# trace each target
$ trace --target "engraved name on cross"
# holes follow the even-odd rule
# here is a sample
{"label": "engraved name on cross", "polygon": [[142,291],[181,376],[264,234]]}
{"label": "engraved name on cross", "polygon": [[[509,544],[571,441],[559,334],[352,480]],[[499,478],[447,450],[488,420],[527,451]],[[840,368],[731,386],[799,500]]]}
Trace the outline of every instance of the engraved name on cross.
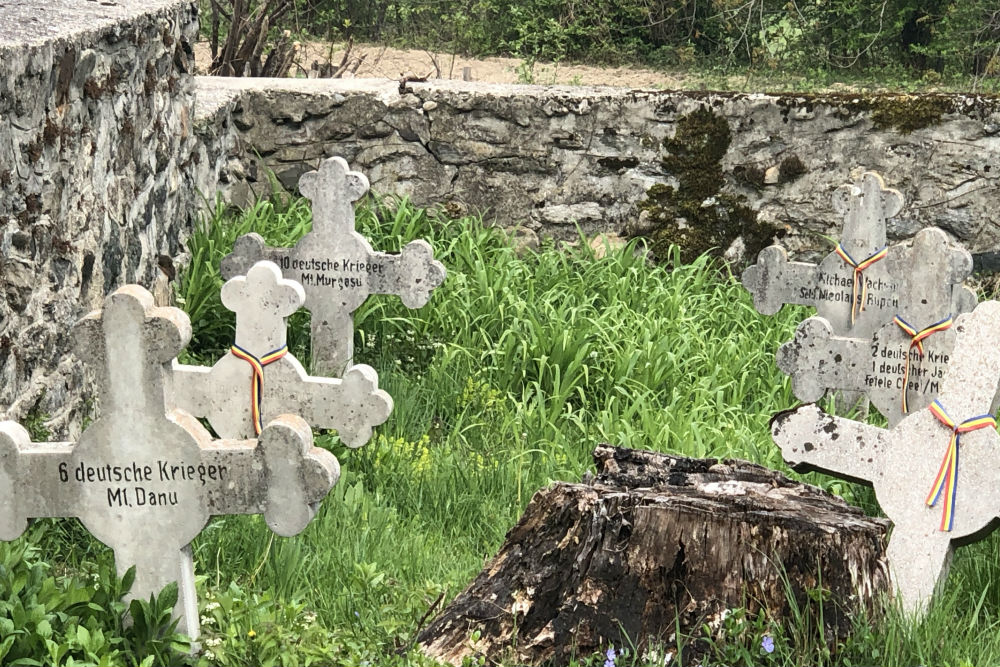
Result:
{"label": "engraved name on cross", "polygon": [[82,319],[74,328],[80,356],[95,368],[102,415],[84,430],[77,443],[32,443],[27,432],[15,422],[0,422],[0,539],[11,540],[19,537],[32,517],[77,517],[95,537],[113,549],[119,577],[134,564],[137,572],[129,597],[147,598],[172,582],[178,583],[178,600],[174,610],[180,631],[196,640],[200,632],[190,543],[213,515],[262,513],[270,529],[283,536],[295,535],[309,523],[322,499],[339,478],[339,464],[331,453],[312,446],[312,431],[301,418],[285,414],[266,425],[258,440],[214,440],[193,416],[181,410],[165,410],[164,381],[172,360],[190,339],[190,323],[185,313],[175,308],[156,308],[148,291],[131,284],[106,297],[103,308]]}
{"label": "engraved name on cross", "polygon": [[945,233],[936,228],[927,228],[920,231],[911,241],[892,248],[886,261],[891,275],[897,276],[899,308],[894,317],[877,330],[871,339],[837,336],[829,322],[818,316],[808,318],[798,326],[793,340],[781,346],[776,355],[778,367],[791,378],[794,395],[804,402],[818,401],[828,390],[863,392],[893,427],[907,414],[927,407],[937,395],[954,343],[953,318],[974,306],[977,298],[973,290],[958,285],[972,272],[972,257],[965,249],[951,245]]}
{"label": "engraved name on cross", "polygon": [[367,192],[369,185],[364,174],[350,170],[345,160],[334,157],[323,161],[319,170],[306,173],[300,178],[300,192],[313,202],[313,229],[292,248],[267,247],[259,234],[249,234],[238,239],[233,252],[222,261],[222,274],[226,279],[243,274],[257,261],[265,258],[278,264],[286,275],[302,284],[306,295],[305,307],[311,312],[312,365],[318,375],[340,377],[350,364],[353,354],[353,313],[370,294],[396,294],[408,308],[419,308],[428,301],[431,291],[444,281],[445,267],[433,258],[433,250],[426,241],[419,240],[408,243],[398,255],[375,252],[368,241],[355,230],[355,215],[353,203]]}
{"label": "engraved name on cross", "polygon": [[[836,248],[817,265],[788,261],[786,251],[778,245],[766,248],[758,255],[758,262],[743,273],[742,284],[752,293],[755,307],[761,314],[774,315],[785,304],[814,305],[818,315],[828,322],[833,335],[870,341],[876,332],[908,306],[900,300],[899,280],[909,276],[915,270],[909,266],[901,273],[894,273],[890,267],[900,265],[894,255],[900,248],[886,246],[886,221],[900,212],[904,199],[897,190],[886,188],[881,175],[870,171],[863,174],[858,184],[840,186],[832,197],[833,208],[845,218],[841,239]],[[952,313],[971,311],[976,302],[975,295],[961,285],[964,275],[957,277],[952,273],[941,278],[951,295]],[[840,396],[843,406],[855,405],[862,396],[862,392],[843,391]],[[817,328],[811,324],[805,332]]]}
{"label": "engraved name on cross", "polygon": [[772,436],[786,461],[799,471],[815,470],[874,486],[879,505],[895,525],[887,552],[893,582],[907,611],[922,613],[947,574],[954,547],[980,539],[993,530],[1000,512],[1000,443],[990,411],[1000,383],[1000,302],[988,301],[958,318],[955,325],[956,341],[938,397],[929,408],[909,414],[890,430],[827,415],[811,404],[777,415],[772,422]]}
{"label": "engraved name on cross", "polygon": [[222,304],[237,314],[234,348],[210,368],[173,363],[173,399],[175,404],[197,417],[207,418],[215,431],[223,438],[253,438],[261,426],[277,415],[286,413],[299,415],[314,428],[334,428],[348,447],[359,447],[370,439],[373,427],[386,421],[392,409],[392,400],[386,392],[379,389],[377,371],[366,365],[351,366],[341,379],[310,377],[296,358],[286,351],[286,318],[301,306],[305,298],[302,287],[295,281],[284,279],[278,267],[272,262],[264,261],[253,265],[246,275],[232,278],[222,288]]}

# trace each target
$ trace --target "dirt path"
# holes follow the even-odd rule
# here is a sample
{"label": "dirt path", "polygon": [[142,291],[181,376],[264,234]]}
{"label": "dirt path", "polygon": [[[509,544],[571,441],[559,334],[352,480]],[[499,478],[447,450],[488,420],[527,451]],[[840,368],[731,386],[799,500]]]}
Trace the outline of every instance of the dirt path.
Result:
{"label": "dirt path", "polygon": [[[443,79],[462,79],[465,73],[470,80],[503,83],[530,83],[546,85],[609,85],[633,88],[670,89],[690,87],[684,75],[645,69],[618,67],[605,68],[589,66],[539,62],[532,65],[520,59],[495,57],[476,59],[445,53],[389,48],[371,44],[362,44],[353,46],[352,55],[365,58],[354,76],[398,79],[404,73]],[[343,50],[330,50],[328,46],[318,42],[305,44],[291,73],[302,75],[313,61],[340,63]],[[203,42],[195,45],[196,64],[199,74],[206,73],[211,60],[208,44]]]}

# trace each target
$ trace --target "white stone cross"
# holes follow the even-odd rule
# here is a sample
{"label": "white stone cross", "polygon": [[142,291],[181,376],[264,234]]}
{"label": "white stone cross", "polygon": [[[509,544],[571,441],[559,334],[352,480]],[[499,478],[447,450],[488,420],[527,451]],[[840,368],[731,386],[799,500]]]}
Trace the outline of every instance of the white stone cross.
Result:
{"label": "white stone cross", "polygon": [[[924,268],[906,265],[900,274],[890,270],[894,248],[886,248],[886,220],[898,214],[903,205],[903,197],[898,191],[885,187],[882,177],[874,172],[864,172],[859,185],[840,186],[833,196],[833,208],[846,218],[839,244],[851,261],[834,251],[817,265],[798,262],[788,262],[785,250],[779,246],[766,247],[758,256],[758,262],[743,273],[742,284],[753,294],[755,308],[764,315],[774,315],[785,304],[816,306],[817,314],[829,322],[835,335],[870,340],[876,331],[910,305],[900,302],[900,295],[908,292],[901,283]],[[942,245],[943,258],[935,258],[933,266],[942,272],[939,279],[952,289],[952,312],[956,314],[972,308],[975,304],[960,284],[967,274],[962,273],[967,257]],[[888,254],[882,259],[876,259],[859,273],[863,279],[855,290],[855,266],[862,266],[885,248]]]}
{"label": "white stone cross", "polygon": [[[787,462],[800,471],[814,470],[873,485],[881,508],[895,524],[888,550],[891,573],[905,610],[922,613],[947,573],[954,547],[982,538],[991,531],[1000,513],[1000,437],[989,424],[962,434],[950,459],[952,427],[934,414],[938,406],[958,425],[987,414],[995,403],[1000,377],[1000,302],[988,301],[958,318],[955,325],[956,341],[937,400],[931,407],[910,414],[889,430],[827,415],[811,404],[777,415],[772,422],[772,436]],[[946,484],[939,498],[933,493],[940,473],[955,470],[954,484]],[[950,498],[954,500],[950,531],[945,520]]]}
{"label": "white stone cross", "polygon": [[445,267],[433,258],[433,250],[426,241],[419,240],[408,243],[398,255],[375,252],[368,241],[355,230],[354,202],[367,192],[369,185],[366,177],[359,172],[350,171],[346,161],[338,156],[324,160],[318,171],[311,171],[302,176],[299,183],[300,191],[313,202],[313,229],[292,248],[268,248],[258,234],[248,234],[237,240],[233,252],[222,261],[222,275],[227,279],[245,273],[257,260],[268,259],[278,264],[285,273],[303,285],[306,296],[305,307],[311,312],[312,364],[318,375],[340,377],[351,362],[353,354],[353,313],[370,294],[397,294],[408,308],[419,308],[428,302],[431,291],[444,281]]}
{"label": "white stone cross", "polygon": [[[262,367],[259,402],[253,400],[254,364],[246,358],[264,359],[269,353],[286,348],[286,318],[301,306],[305,298],[302,287],[295,281],[283,279],[279,267],[270,261],[256,263],[244,276],[233,277],[223,286],[221,295],[224,306],[236,313],[235,347],[211,368],[173,363],[172,403],[199,418],[206,418],[222,438],[256,438],[255,423],[264,424],[277,415],[286,413],[299,415],[314,428],[336,428],[342,441],[350,447],[359,447],[370,439],[373,428],[387,419],[394,405],[386,392],[379,389],[377,371],[366,365],[351,366],[341,379],[310,377],[296,358],[288,352]],[[260,416],[255,420],[254,409],[259,406]]]}
{"label": "white stone cross", "polygon": [[951,248],[944,232],[935,228],[926,228],[918,233],[910,243],[893,246],[886,260],[890,275],[897,276],[899,310],[895,314],[900,321],[889,320],[869,339],[836,335],[831,324],[820,316],[808,318],[800,324],[792,341],[781,346],[776,355],[778,367],[791,378],[794,395],[802,401],[817,401],[829,390],[864,393],[893,427],[904,415],[927,407],[936,396],[954,344],[955,332],[949,323],[959,314],[971,309],[976,303],[976,293],[960,284],[972,271],[972,256],[963,248]]}
{"label": "white stone cross", "polygon": [[179,630],[196,640],[200,631],[190,543],[213,515],[263,513],[270,530],[286,537],[300,532],[312,518],[320,502],[339,478],[339,465],[333,454],[312,446],[312,431],[301,418],[285,414],[266,425],[258,440],[214,440],[193,416],[181,410],[166,411],[163,385],[172,360],[191,338],[190,321],[180,309],[154,307],[151,294],[137,285],[123,287],[105,299],[104,308],[83,318],[74,328],[79,356],[96,370],[102,415],[84,430],[78,443],[32,443],[27,432],[14,422],[0,422],[0,539],[13,540],[23,532],[29,519],[41,517],[77,517],[95,537],[113,549],[119,577],[134,564],[136,577],[128,597],[147,598],[171,582],[177,582],[179,595],[174,612],[179,618]]}

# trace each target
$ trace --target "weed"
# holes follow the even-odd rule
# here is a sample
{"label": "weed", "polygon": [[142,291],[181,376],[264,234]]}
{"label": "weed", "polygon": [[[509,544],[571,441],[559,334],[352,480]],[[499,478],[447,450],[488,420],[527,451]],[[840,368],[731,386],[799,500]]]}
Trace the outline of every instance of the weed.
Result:
{"label": "weed", "polygon": [[[204,636],[198,665],[339,664],[418,665],[430,662],[411,645],[429,610],[462,589],[496,550],[535,490],[555,479],[577,481],[591,466],[590,452],[599,441],[690,456],[737,457],[788,472],[769,436],[770,415],[795,403],[789,384],[772,362],[775,348],[790,337],[807,309],[786,307],[777,317],[760,317],[740,283],[713,259],[701,255],[689,264],[650,265],[636,241],[599,259],[587,250],[543,248],[519,256],[501,233],[476,218],[450,219],[399,200],[370,198],[358,209],[358,228],[378,250],[396,251],[411,239],[428,238],[449,275],[424,308],[409,311],[395,296],[371,296],[356,313],[355,361],[371,364],[395,402],[394,412],[367,446],[351,451],[332,433],[317,433],[316,444],[337,453],[343,475],[304,532],[289,540],[273,536],[259,515],[214,518],[194,543]],[[23,658],[46,664],[86,661],[101,664],[136,664],[170,645],[168,628],[145,632],[145,641],[127,639],[112,605],[121,588],[109,574],[111,553],[91,539],[77,521],[43,520],[18,541],[0,545],[0,649],[14,636],[3,663]],[[780,625],[745,615],[715,655],[740,664],[992,664],[1000,661],[999,536],[959,550],[941,602],[921,624],[895,616],[859,619],[845,643],[827,647],[804,617]],[[239,213],[218,205],[190,239],[191,264],[178,275],[178,294],[195,327],[189,358],[213,360],[231,345],[232,320],[218,302],[219,262],[239,234],[256,230],[272,245],[290,245],[310,228],[307,203],[295,199],[277,203],[261,202]],[[50,656],[45,627],[25,619],[13,636],[5,631],[5,601],[27,595],[45,600],[53,641],[69,647],[62,656]],[[661,665],[683,660],[677,648],[647,648],[627,654],[616,646],[616,664]],[[805,478],[875,511],[871,490],[815,474]],[[306,353],[309,318],[293,317],[289,331],[295,354]],[[685,664],[701,650],[700,638],[680,639]],[[604,665],[604,653],[574,658],[574,665]],[[144,617],[162,620],[163,600]],[[103,610],[86,617],[84,607],[94,601]],[[38,576],[15,593],[15,581]]]}

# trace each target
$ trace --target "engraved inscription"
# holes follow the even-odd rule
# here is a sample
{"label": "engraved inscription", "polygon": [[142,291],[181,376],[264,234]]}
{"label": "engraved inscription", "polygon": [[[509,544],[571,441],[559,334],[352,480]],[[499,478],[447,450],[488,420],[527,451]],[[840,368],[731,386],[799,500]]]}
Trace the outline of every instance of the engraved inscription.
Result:
{"label": "engraved inscription", "polygon": [[92,465],[82,460],[72,466],[65,461],[58,464],[58,478],[61,483],[98,484],[108,484],[106,490],[108,507],[174,506],[179,504],[178,490],[154,491],[148,486],[113,486],[122,483],[150,483],[161,487],[166,483],[176,487],[176,483],[189,482],[204,486],[210,482],[223,482],[229,473],[228,466],[202,463],[197,464],[177,463],[165,460],[157,460],[151,465],[134,461],[121,465],[106,464]]}
{"label": "engraved inscription", "polygon": [[[817,277],[817,285],[799,287],[799,298],[809,302],[850,303],[852,299],[852,293],[854,282],[853,276],[846,276],[830,273],[818,272]],[[868,308],[873,308],[882,310],[898,308],[899,304],[897,287],[895,283],[879,278],[872,279],[865,277],[867,292],[864,305]]]}
{"label": "engraved inscription", "polygon": [[897,346],[885,346],[876,341],[871,347],[871,368],[865,373],[864,384],[870,388],[878,388],[902,391],[906,368],[905,364],[909,363],[909,375],[907,381],[907,391],[933,396],[939,392],[941,380],[944,376],[949,360],[949,355],[929,349],[921,356],[917,349],[911,347],[908,351]]}
{"label": "engraved inscription", "polygon": [[283,271],[295,272],[300,283],[304,285],[335,288],[339,290],[361,288],[366,285],[365,277],[372,275],[385,275],[387,269],[382,261],[357,261],[346,258],[339,259],[323,258],[303,258],[285,256],[280,259],[279,264]]}

